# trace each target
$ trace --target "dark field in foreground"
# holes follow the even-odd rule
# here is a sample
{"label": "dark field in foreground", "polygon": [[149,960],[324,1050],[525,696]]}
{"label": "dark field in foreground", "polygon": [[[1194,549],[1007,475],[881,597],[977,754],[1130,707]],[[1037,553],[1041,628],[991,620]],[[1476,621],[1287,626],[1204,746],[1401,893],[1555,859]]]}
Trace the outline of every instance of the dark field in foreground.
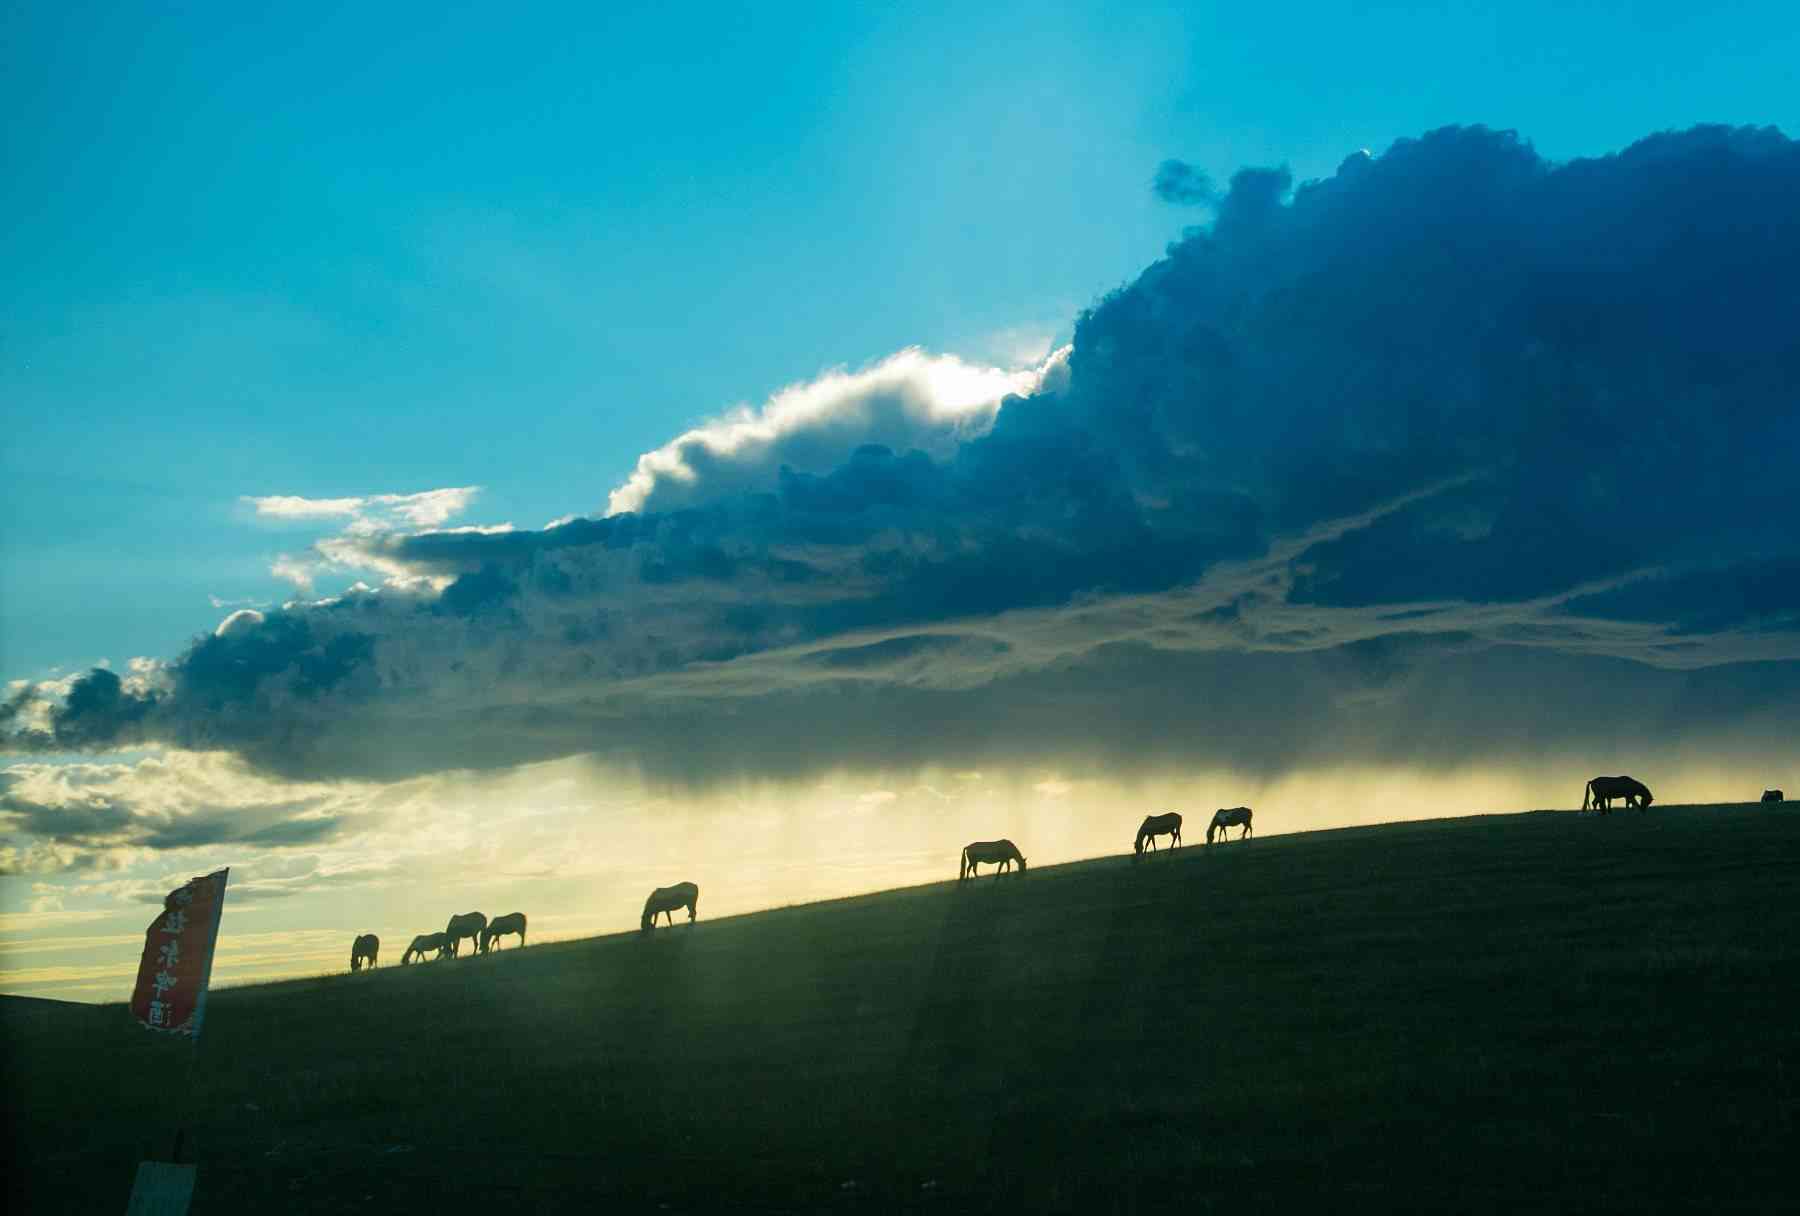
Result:
{"label": "dark field in foreground", "polygon": [[[1035,870],[1024,877],[935,886],[478,958],[218,992],[209,1011],[190,1149],[201,1166],[195,1212],[537,1210],[1248,1210],[1778,1208],[1790,1201],[1800,1090],[1800,807],[1661,807],[1600,818],[1541,813],[1316,833]],[[122,1211],[136,1160],[166,1154],[186,1050],[134,1027],[120,1008],[4,1000],[10,1188],[36,1210]]]}

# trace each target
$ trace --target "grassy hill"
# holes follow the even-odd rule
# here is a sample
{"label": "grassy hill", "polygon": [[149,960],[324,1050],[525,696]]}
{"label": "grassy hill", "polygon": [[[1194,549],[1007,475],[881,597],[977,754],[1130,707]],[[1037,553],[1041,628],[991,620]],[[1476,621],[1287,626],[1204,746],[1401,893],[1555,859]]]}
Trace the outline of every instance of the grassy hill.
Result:
{"label": "grassy hill", "polygon": [[[1786,1154],[1800,1133],[1800,808],[1663,806],[1602,818],[1543,812],[1314,833],[1033,870],[1023,878],[951,883],[462,960],[217,992],[199,1064],[191,1149],[201,1167],[195,1212],[531,1210],[1308,1210],[1343,1207],[1481,1210],[1779,1206],[1793,1192]],[[11,1187],[35,1211],[122,1211],[136,1160],[165,1153],[180,1103],[187,1050],[134,1027],[121,1008],[3,1002]]]}

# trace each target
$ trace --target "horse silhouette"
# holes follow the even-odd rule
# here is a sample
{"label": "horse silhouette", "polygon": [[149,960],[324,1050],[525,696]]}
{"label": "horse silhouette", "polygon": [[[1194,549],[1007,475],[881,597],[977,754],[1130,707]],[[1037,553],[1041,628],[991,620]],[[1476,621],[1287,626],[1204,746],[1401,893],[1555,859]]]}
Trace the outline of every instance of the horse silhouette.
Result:
{"label": "horse silhouette", "polygon": [[375,968],[380,944],[378,936],[372,934],[358,935],[354,940],[350,964],[351,972],[357,972],[365,961],[370,968]]}
{"label": "horse silhouette", "polygon": [[1027,870],[1026,860],[1014,843],[1007,839],[988,842],[972,842],[962,850],[959,871],[959,881],[976,874],[978,865],[984,863],[996,863],[995,877],[1009,869],[1016,862],[1019,874]]}
{"label": "horse silhouette", "polygon": [[1223,839],[1227,838],[1226,833],[1228,828],[1234,826],[1242,826],[1241,840],[1252,834],[1253,813],[1251,808],[1241,806],[1234,808],[1223,808],[1216,811],[1207,830],[1207,843],[1212,844],[1216,833]]}
{"label": "horse silhouette", "polygon": [[448,952],[453,957],[458,957],[458,946],[461,939],[466,938],[470,939],[479,947],[480,935],[487,925],[487,918],[480,911],[463,914],[453,915],[447,924],[444,935]]}
{"label": "horse silhouette", "polygon": [[696,919],[699,888],[693,882],[682,882],[668,887],[654,889],[645,902],[640,927],[643,932],[652,930],[656,915],[663,914],[672,928],[672,910],[686,906],[690,923]]}
{"label": "horse silhouette", "polygon": [[479,952],[486,953],[490,948],[498,949],[497,938],[509,934],[517,934],[520,938],[520,947],[524,946],[526,937],[527,919],[524,913],[517,912],[496,917],[487,923],[486,927],[481,931],[479,942]]}
{"label": "horse silhouette", "polygon": [[1764,791],[1761,797],[1762,803],[1779,803],[1784,801],[1784,794],[1782,790],[1778,789],[1770,789]]}
{"label": "horse silhouette", "polygon": [[1140,826],[1134,844],[1134,852],[1141,856],[1147,845],[1150,850],[1155,851],[1155,837],[1159,835],[1171,835],[1171,848],[1179,847],[1182,842],[1181,834],[1182,816],[1174,811],[1165,814],[1146,817]]}
{"label": "horse silhouette", "polygon": [[437,958],[442,958],[447,948],[446,939],[443,933],[417,935],[403,955],[401,965],[408,965],[415,955],[422,960],[427,952],[435,952]]}
{"label": "horse silhouette", "polygon": [[1648,787],[1628,776],[1597,777],[1590,780],[1585,787],[1582,810],[1586,811],[1592,802],[1593,809],[1602,814],[1610,813],[1612,799],[1622,799],[1627,807],[1635,807],[1641,811],[1652,803],[1653,797]]}

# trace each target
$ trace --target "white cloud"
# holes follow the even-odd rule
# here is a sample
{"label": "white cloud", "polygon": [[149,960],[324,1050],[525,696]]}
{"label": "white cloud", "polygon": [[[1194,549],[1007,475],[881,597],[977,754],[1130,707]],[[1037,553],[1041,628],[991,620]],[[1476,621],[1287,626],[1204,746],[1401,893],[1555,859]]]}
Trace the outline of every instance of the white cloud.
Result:
{"label": "white cloud", "polygon": [[264,614],[253,609],[244,608],[233,612],[223,619],[215,630],[215,636],[224,637],[232,636],[252,630],[264,621]]}
{"label": "white cloud", "polygon": [[278,555],[276,561],[270,565],[270,575],[290,583],[301,593],[310,595],[314,589],[314,577],[322,568],[321,563],[295,558],[285,553]]}
{"label": "white cloud", "polygon": [[782,466],[804,472],[825,473],[864,444],[882,444],[901,452],[916,449],[945,457],[962,441],[986,433],[1006,396],[1033,393],[1066,362],[1066,351],[1053,352],[1037,366],[1016,370],[970,364],[953,355],[932,355],[911,347],[854,373],[836,369],[811,381],[782,389],[757,409],[746,407],[690,430],[664,446],[641,456],[632,475],[608,497],[608,515],[689,505],[738,489],[769,489]]}
{"label": "white cloud", "polygon": [[[333,499],[307,499],[296,496],[244,497],[262,517],[286,520],[346,519],[340,534],[315,542],[310,551],[299,555],[281,552],[269,568],[270,575],[291,584],[302,597],[313,597],[320,577],[354,571],[373,571],[382,574],[389,585],[405,588],[441,588],[449,580],[424,578],[381,555],[381,538],[427,531],[460,534],[496,535],[515,531],[513,523],[443,527],[447,521],[466,510],[481,491],[480,486],[462,486],[404,494],[389,493]],[[253,600],[229,601],[213,598],[215,608],[236,604],[256,606]]]}
{"label": "white cloud", "polygon": [[369,501],[373,505],[383,507],[409,525],[419,528],[434,528],[466,510],[480,490],[479,485],[438,489],[410,494],[382,494],[373,496]]}
{"label": "white cloud", "polygon": [[387,556],[387,551],[379,542],[383,537],[362,537],[342,536],[318,541],[314,547],[319,559],[314,569],[370,571],[382,575],[385,585],[402,590],[440,590],[452,581],[450,577],[421,574],[403,561]]}
{"label": "white cloud", "polygon": [[290,495],[244,496],[243,500],[252,506],[259,517],[287,520],[304,520],[356,516],[368,500],[360,497],[313,499]]}
{"label": "white cloud", "polygon": [[469,525],[447,528],[430,529],[435,533],[447,535],[500,535],[516,532],[516,527],[510,521],[498,524],[488,525]]}
{"label": "white cloud", "polygon": [[245,496],[240,500],[251,506],[259,518],[285,521],[348,520],[347,529],[356,532],[377,532],[404,528],[433,529],[467,510],[483,487],[473,486],[441,488],[411,493],[391,493],[324,499],[313,499],[292,495]]}

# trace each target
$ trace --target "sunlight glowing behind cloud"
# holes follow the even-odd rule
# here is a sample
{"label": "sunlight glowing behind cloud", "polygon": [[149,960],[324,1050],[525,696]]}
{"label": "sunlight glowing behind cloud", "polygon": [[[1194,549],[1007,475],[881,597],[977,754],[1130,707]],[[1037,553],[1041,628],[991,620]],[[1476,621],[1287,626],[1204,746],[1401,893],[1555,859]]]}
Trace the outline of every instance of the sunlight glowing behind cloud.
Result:
{"label": "sunlight glowing behind cloud", "polygon": [[1012,371],[969,364],[954,355],[933,355],[911,347],[855,373],[837,370],[778,392],[759,409],[744,408],[685,433],[664,446],[640,457],[634,473],[609,496],[608,515],[694,505],[741,488],[768,488],[781,466],[804,472],[825,472],[864,444],[881,444],[902,453],[918,449],[943,457],[960,441],[986,433],[1004,397],[1034,393],[1066,361],[1067,350],[1052,353],[1035,367]]}
{"label": "sunlight glowing behind cloud", "polygon": [[252,630],[266,619],[264,614],[253,609],[244,608],[233,612],[223,619],[215,630],[215,636],[226,637]]}

